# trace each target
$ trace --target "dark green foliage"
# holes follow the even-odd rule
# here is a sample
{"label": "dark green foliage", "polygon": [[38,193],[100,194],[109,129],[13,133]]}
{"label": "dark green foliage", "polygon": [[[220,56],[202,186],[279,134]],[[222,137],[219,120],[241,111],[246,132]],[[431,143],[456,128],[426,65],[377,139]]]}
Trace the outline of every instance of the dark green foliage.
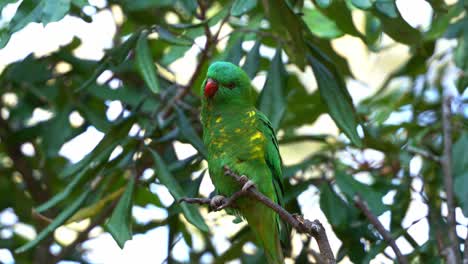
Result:
{"label": "dark green foliage", "polygon": [[[165,225],[169,230],[167,254],[167,263],[178,263],[172,253],[174,244],[183,239],[190,249],[188,263],[200,263],[204,254],[212,255],[214,264],[239,259],[244,263],[260,263],[265,261],[262,251],[246,252],[244,244],[255,241],[247,226],[229,238],[231,245],[225,252],[217,252],[212,236],[212,225],[197,205],[176,203],[181,197],[199,197],[205,170],[206,149],[203,144],[199,116],[200,90],[208,65],[215,60],[226,60],[241,66],[251,79],[266,79],[256,99],[257,105],[268,117],[277,133],[284,160],[289,161],[283,170],[285,208],[291,212],[308,214],[297,198],[315,191],[320,207],[337,238],[342,242],[336,257],[363,264],[381,257],[388,244],[354,204],[355,196],[361,197],[374,215],[387,217],[389,225],[385,226],[393,238],[407,241],[413,248],[407,256],[411,263],[444,263],[440,247],[448,244],[447,219],[442,213],[447,198],[439,159],[443,159],[442,99],[448,92],[453,98],[451,123],[453,144],[451,148],[455,206],[468,218],[468,130],[466,89],[468,82],[468,22],[466,1],[458,1],[450,5],[441,0],[425,1],[433,10],[431,23],[424,29],[413,28],[403,17],[395,0],[215,0],[108,0],[102,9],[111,12],[120,9],[124,17],[117,29],[111,46],[100,60],[81,59],[75,54],[83,41],[76,37],[53,52],[39,57],[33,53],[0,69],[0,212],[11,207],[20,222],[33,227],[38,235],[30,241],[13,231],[13,227],[0,225],[2,233],[11,231],[13,235],[0,240],[0,247],[13,251],[16,263],[55,263],[59,258],[84,262],[82,245],[93,226],[104,226],[121,248],[134,234],[141,234]],[[13,35],[33,22],[48,25],[69,15],[88,23],[94,18],[83,9],[91,4],[86,0],[23,0],[10,22],[2,20],[0,27],[0,48],[7,46]],[[379,56],[396,46],[408,51],[407,59],[390,71],[386,61],[376,61],[374,74],[384,74],[380,87],[354,86],[361,69],[336,43],[348,38],[359,43],[369,56]],[[91,224],[72,246],[63,245],[61,255],[53,256],[49,251],[56,229],[71,220],[91,219]],[[103,137],[88,155],[74,163],[63,157],[61,151],[67,143],[90,129],[101,131]],[[427,205],[428,240],[422,242],[403,223],[415,199]],[[131,215],[133,206],[144,206],[153,205],[168,212],[165,219],[142,224]],[[301,240],[297,256],[284,252],[298,263],[311,263],[314,258],[309,249],[311,238]],[[328,115],[342,134],[315,126],[322,134],[306,128]],[[149,187],[167,188],[176,201],[169,205]],[[124,110],[115,118],[107,118],[109,102],[119,101]],[[174,62],[178,62],[187,82],[181,83],[172,73]],[[196,152],[186,155],[177,149],[179,143],[191,144]],[[42,121],[33,120],[39,110],[51,116]],[[295,156],[296,149],[307,153],[299,160],[284,155]],[[457,42],[452,48],[439,51],[448,40]],[[188,65],[186,57],[197,55],[196,65]],[[109,80],[96,82],[105,71],[111,75]],[[0,10],[17,0],[2,0]],[[81,116],[82,122],[72,122],[75,115]],[[69,65],[68,71],[59,71],[63,64]],[[362,100],[355,97],[364,93],[368,96]],[[34,153],[23,151],[29,147]],[[459,237],[462,244],[467,237]]]}

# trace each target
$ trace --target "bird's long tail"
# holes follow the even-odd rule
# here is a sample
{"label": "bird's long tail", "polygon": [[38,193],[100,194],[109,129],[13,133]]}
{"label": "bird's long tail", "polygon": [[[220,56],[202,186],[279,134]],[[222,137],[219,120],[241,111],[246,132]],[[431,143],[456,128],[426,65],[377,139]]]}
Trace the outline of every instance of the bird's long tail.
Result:
{"label": "bird's long tail", "polygon": [[262,204],[257,204],[257,206],[252,206],[248,213],[243,213],[257,239],[259,244],[263,247],[265,254],[269,264],[284,264],[284,258],[280,240],[280,234],[278,222],[279,221],[278,217],[274,211]]}

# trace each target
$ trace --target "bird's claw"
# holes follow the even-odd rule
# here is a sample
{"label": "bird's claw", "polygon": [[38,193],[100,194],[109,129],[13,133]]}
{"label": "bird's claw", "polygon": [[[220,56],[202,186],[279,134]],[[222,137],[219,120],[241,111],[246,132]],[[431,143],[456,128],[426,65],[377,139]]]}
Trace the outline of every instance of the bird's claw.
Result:
{"label": "bird's claw", "polygon": [[220,195],[216,195],[211,199],[210,204],[210,206],[213,210],[218,211],[222,209],[226,199],[224,196]]}
{"label": "bird's claw", "polygon": [[[242,191],[244,192],[248,191],[249,188],[254,187],[255,187],[255,183],[253,181],[249,180],[242,186]],[[244,175],[243,177],[245,177]]]}

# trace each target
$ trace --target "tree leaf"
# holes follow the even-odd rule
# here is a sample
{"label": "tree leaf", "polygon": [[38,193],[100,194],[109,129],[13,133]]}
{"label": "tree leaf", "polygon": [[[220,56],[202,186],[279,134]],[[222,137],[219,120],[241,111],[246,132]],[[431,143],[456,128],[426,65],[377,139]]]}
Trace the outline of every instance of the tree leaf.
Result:
{"label": "tree leaf", "polygon": [[[161,183],[166,186],[176,201],[177,201],[186,196],[185,196],[182,188],[177,181],[172,175],[169,171],[166,165],[158,153],[150,149],[149,149],[154,161],[155,170],[158,178]],[[208,232],[208,227],[204,221],[198,210],[196,206],[191,204],[182,203],[179,205],[182,209],[182,211],[187,220],[202,231]]]}
{"label": "tree leaf", "polygon": [[329,6],[332,2],[332,0],[315,0],[314,3],[321,8],[325,8],[329,7]]}
{"label": "tree leaf", "polygon": [[270,68],[268,72],[267,79],[259,97],[257,103],[259,110],[263,112],[267,116],[276,132],[284,114],[286,106],[286,101],[284,91],[286,84],[287,79],[286,72],[283,64],[281,55],[282,53],[281,49],[278,48],[274,57],[271,63]]}
{"label": "tree leaf", "polygon": [[156,30],[158,33],[158,37],[163,40],[176,45],[183,46],[190,46],[193,44],[193,40],[192,40],[187,37],[183,37],[174,35],[173,33],[162,27],[158,26],[157,25]]}
{"label": "tree leaf", "polygon": [[320,189],[320,207],[323,212],[332,225],[339,228],[343,227],[348,224],[349,219],[348,218],[348,207],[344,201],[334,192],[329,184],[322,184],[322,187]]}
{"label": "tree leaf", "polygon": [[461,175],[468,171],[468,155],[466,155],[466,152],[468,148],[468,132],[464,131],[465,132],[462,132],[458,139],[453,146],[452,154],[453,160],[453,165],[452,163],[454,176],[455,178],[459,175]]}
{"label": "tree leaf", "polygon": [[238,66],[241,59],[243,54],[242,45],[243,39],[243,35],[237,34],[233,35],[235,36],[231,36],[229,40],[226,48],[227,50],[224,60],[232,63]]}
{"label": "tree leaf", "polygon": [[257,6],[257,0],[235,0],[231,8],[231,15],[234,16],[241,16],[246,13],[253,9]]}
{"label": "tree leaf", "polygon": [[42,12],[42,16],[41,21],[44,26],[51,22],[53,22],[57,21],[61,19],[69,12],[70,6],[70,0],[46,0]]}
{"label": "tree leaf", "polygon": [[466,186],[468,186],[468,171],[466,171],[462,174],[457,176],[454,180],[454,192],[457,199],[459,203],[459,205],[462,210],[464,216],[467,217],[468,215],[468,196],[466,190]]}
{"label": "tree leaf", "polygon": [[359,124],[352,100],[346,88],[344,81],[326,56],[310,44],[309,46],[314,55],[307,55],[308,61],[312,68],[317,81],[321,97],[329,109],[329,113],[338,126],[356,146],[361,147],[362,145],[362,141],[357,132],[357,125]]}
{"label": "tree leaf", "polygon": [[261,41],[257,40],[254,45],[248,53],[244,64],[241,68],[246,72],[250,79],[253,79],[257,73],[260,65],[260,61],[261,59],[259,50],[260,50]]}
{"label": "tree leaf", "polygon": [[[303,29],[304,27],[301,19],[291,10],[286,1],[264,0],[263,2],[264,10],[268,17],[271,24],[271,27],[275,29],[275,33],[286,41],[291,45],[286,45],[285,48],[286,52],[290,58],[299,68],[303,69],[305,66],[305,57],[306,47],[303,36]],[[330,2],[328,0],[322,2]]]}
{"label": "tree leaf", "polygon": [[353,0],[351,1],[354,6],[361,9],[370,9],[368,8],[372,7],[372,2],[369,0]]}
{"label": "tree leaf", "polygon": [[175,107],[177,116],[178,126],[183,137],[185,139],[191,143],[204,157],[208,157],[208,154],[205,146],[203,142],[198,135],[187,118],[184,113],[179,107]]}
{"label": "tree leaf", "polygon": [[110,233],[121,249],[123,249],[126,241],[132,239],[132,214],[133,194],[135,186],[135,177],[131,176],[127,184],[126,188],[119,201],[110,218],[106,224],[106,228]]}
{"label": "tree leaf", "polygon": [[136,64],[139,71],[142,77],[145,81],[147,85],[153,93],[158,94],[160,90],[159,82],[156,73],[156,68],[153,62],[152,56],[148,45],[147,34],[141,34],[138,39],[136,46]]}
{"label": "tree leaf", "polygon": [[303,9],[304,14],[303,19],[306,24],[311,32],[319,37],[324,38],[336,38],[341,36],[344,34],[338,27],[335,21],[322,14],[319,10],[315,9],[307,8]]}
{"label": "tree leaf", "polygon": [[383,213],[387,210],[387,206],[383,204],[382,199],[383,195],[375,191],[371,186],[365,185],[355,180],[352,176],[345,173],[339,170],[338,169],[335,173],[336,182],[341,191],[346,194],[346,195],[351,202],[357,194],[365,201],[366,201],[371,211],[377,216],[381,215]]}
{"label": "tree leaf", "polygon": [[51,233],[60,226],[79,209],[86,199],[91,192],[91,188],[87,188],[84,192],[56,217],[52,222],[37,235],[35,239],[20,247],[15,250],[16,254],[22,253],[36,246]]}

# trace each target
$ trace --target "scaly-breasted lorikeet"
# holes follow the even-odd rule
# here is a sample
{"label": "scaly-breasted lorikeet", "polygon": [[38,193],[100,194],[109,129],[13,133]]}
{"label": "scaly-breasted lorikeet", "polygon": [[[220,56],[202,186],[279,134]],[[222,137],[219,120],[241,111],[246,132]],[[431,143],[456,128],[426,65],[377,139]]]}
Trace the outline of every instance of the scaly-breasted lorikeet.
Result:
{"label": "scaly-breasted lorikeet", "polygon": [[[267,117],[254,107],[253,90],[250,79],[242,69],[230,62],[215,62],[209,67],[206,78],[202,86],[203,94],[201,119],[203,124],[203,139],[208,151],[208,162],[210,176],[219,194],[226,196],[230,196],[241,188],[233,178],[224,175],[224,166],[227,166],[239,175],[246,175],[259,191],[276,203],[282,204],[283,190],[281,180],[282,176],[281,159],[274,131]],[[285,226],[275,212],[263,204],[248,197],[244,197],[237,200],[238,211],[247,221],[259,243],[264,249],[267,260],[271,263],[284,263],[280,239],[288,239]]]}

